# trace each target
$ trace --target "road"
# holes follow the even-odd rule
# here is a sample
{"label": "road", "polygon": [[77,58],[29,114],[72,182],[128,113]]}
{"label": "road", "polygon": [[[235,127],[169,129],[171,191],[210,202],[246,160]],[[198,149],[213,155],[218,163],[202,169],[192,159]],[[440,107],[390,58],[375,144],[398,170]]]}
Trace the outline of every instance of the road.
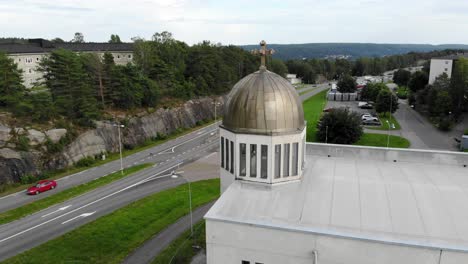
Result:
{"label": "road", "polygon": [[[152,167],[87,193],[10,223],[0,226],[0,261],[16,255],[66,233],[76,228],[107,214],[132,202],[152,194],[184,183],[183,179],[174,179],[170,177],[170,172],[180,166],[209,155],[218,149],[218,123],[217,123],[152,148],[134,154],[124,158],[124,168],[148,162],[156,163]],[[59,188],[36,196],[27,196],[24,191],[0,198],[0,213],[43,198],[72,187],[112,173],[120,169],[120,160],[112,162],[71,175],[58,180]],[[328,88],[328,84],[323,84],[309,93],[302,95],[300,100],[304,100]],[[203,179],[203,173],[198,173],[199,177]]]}
{"label": "road", "polygon": [[[299,96],[302,102],[309,98],[316,94],[321,92],[330,88],[330,84],[328,83],[325,83],[321,84],[317,84],[316,86],[317,88],[307,93],[303,94]],[[303,91],[311,88],[310,84],[309,86],[308,84],[307,88],[304,88],[300,90]]]}
{"label": "road", "polygon": [[[217,130],[219,123],[213,124],[165,143],[143,151],[134,154],[126,157],[123,160],[124,167],[130,167],[139,164],[151,162],[161,165],[183,153],[195,148],[207,140],[214,137],[210,134]],[[120,170],[120,160],[116,160],[100,166],[92,168],[86,170],[57,180],[58,186],[55,190],[48,191],[35,196],[25,195],[25,191],[18,192],[4,197],[0,197],[0,212],[7,211],[46,197],[67,189],[93,180]],[[153,153],[156,155],[149,155]]]}
{"label": "road", "polygon": [[[107,214],[132,202],[157,192],[185,183],[183,179],[174,179],[170,177],[170,172],[178,167],[211,154],[218,149],[218,133],[213,133],[217,128],[213,125],[182,138],[155,148],[127,157],[126,161],[127,167],[138,163],[157,162],[157,165],[120,180],[66,201],[16,221],[0,226],[0,261],[9,258],[68,232],[80,226]],[[106,166],[102,166],[91,171],[105,175],[119,167],[119,163]],[[80,183],[81,175],[67,178]],[[151,151],[157,153],[153,156],[147,155]],[[25,195],[19,194],[11,197],[22,197]],[[11,198],[3,199],[9,201]]]}

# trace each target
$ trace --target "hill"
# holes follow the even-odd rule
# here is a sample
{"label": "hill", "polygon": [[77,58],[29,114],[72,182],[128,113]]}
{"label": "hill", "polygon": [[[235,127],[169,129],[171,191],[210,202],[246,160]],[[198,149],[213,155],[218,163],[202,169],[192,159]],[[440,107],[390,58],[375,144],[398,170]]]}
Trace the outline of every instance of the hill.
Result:
{"label": "hill", "polygon": [[[308,43],[306,44],[269,44],[268,47],[274,49],[276,52],[274,57],[284,60],[292,59],[313,58],[325,58],[329,57],[334,58],[338,57],[343,58],[374,57],[381,57],[390,55],[403,54],[410,52],[428,52],[436,50],[455,49],[464,49],[468,50],[468,45],[458,44],[445,44],[441,45],[419,44],[384,44],[362,43]],[[239,47],[247,50],[258,49],[258,44],[254,45],[244,45]]]}

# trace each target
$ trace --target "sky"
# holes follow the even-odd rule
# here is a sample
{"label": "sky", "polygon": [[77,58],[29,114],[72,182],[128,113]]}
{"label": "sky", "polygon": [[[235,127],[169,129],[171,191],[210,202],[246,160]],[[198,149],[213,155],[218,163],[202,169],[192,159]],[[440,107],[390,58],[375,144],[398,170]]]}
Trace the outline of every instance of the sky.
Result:
{"label": "sky", "polygon": [[59,37],[65,40],[71,40],[75,32],[83,32],[86,41],[93,42],[108,41],[111,34],[118,34],[124,42],[136,36],[148,39],[156,32],[169,31],[177,39],[193,45],[204,40],[225,44],[256,44],[264,38],[268,43],[287,44],[292,43],[345,42],[390,43],[445,44],[468,44],[468,0],[308,0],[273,0],[265,1],[243,0],[80,0],[0,0],[0,37],[49,38]]}

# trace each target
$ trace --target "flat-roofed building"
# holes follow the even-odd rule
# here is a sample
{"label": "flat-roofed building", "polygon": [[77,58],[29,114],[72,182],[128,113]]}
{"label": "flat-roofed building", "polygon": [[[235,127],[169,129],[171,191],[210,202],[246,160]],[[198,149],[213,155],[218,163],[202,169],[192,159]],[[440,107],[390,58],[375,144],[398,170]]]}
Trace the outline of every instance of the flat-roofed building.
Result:
{"label": "flat-roofed building", "polygon": [[451,78],[453,68],[457,59],[461,57],[466,58],[468,58],[468,53],[460,53],[462,54],[458,54],[440,57],[434,58],[431,59],[430,66],[429,80],[429,84],[433,84],[436,78],[443,74],[443,73],[447,74],[448,77]]}
{"label": "flat-roofed building", "polygon": [[[305,143],[306,125],[304,121],[302,105],[294,88],[281,77],[268,71],[263,64],[258,71],[247,76],[236,84],[226,100],[223,122],[220,128],[220,138],[221,196],[205,216],[207,264],[420,264],[453,264],[468,263],[468,153],[382,148],[311,143]],[[267,54],[263,44],[262,54]]]}
{"label": "flat-roofed building", "polygon": [[37,70],[39,64],[43,57],[49,55],[53,50],[60,49],[65,49],[77,52],[90,52],[95,53],[101,56],[106,52],[112,53],[116,64],[124,65],[133,61],[133,43],[55,43],[42,39],[29,39],[27,43],[4,43],[0,44],[0,52],[6,53],[18,66],[23,72],[23,83],[27,88],[31,88],[36,82],[42,78],[42,73]]}

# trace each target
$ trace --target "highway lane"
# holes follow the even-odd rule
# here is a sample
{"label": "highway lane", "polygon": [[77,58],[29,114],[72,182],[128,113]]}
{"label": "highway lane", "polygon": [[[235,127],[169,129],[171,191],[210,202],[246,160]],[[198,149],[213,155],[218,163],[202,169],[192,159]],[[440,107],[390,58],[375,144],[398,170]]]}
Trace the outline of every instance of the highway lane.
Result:
{"label": "highway lane", "polygon": [[0,261],[4,260],[59,236],[93,220],[105,215],[134,201],[145,197],[151,194],[186,183],[182,178],[172,179],[169,173],[178,167],[191,162],[216,151],[218,147],[218,139],[217,136],[198,146],[186,151],[177,158],[172,158],[163,164],[139,172],[134,175],[112,183],[34,214],[8,224],[0,225]]}
{"label": "highway lane", "polygon": [[[123,159],[123,163],[125,168],[144,163],[150,162],[159,164],[164,163],[201,144],[207,140],[213,137],[212,133],[217,131],[219,122],[169,141],[154,147],[128,156]],[[0,212],[4,212],[46,197],[67,189],[93,180],[120,170],[120,160],[116,160],[97,167],[91,168],[84,171],[67,176],[57,180],[58,188],[35,196],[26,195],[24,190],[7,196],[0,197]]]}

